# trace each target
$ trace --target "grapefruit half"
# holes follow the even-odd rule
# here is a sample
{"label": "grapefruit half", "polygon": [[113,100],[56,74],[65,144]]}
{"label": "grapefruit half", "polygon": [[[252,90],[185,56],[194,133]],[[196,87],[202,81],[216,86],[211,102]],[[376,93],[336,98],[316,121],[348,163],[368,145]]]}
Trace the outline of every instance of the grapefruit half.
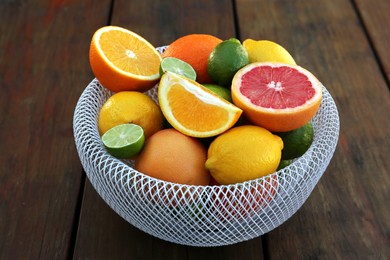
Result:
{"label": "grapefruit half", "polygon": [[321,103],[322,97],[322,85],[316,77],[307,70],[299,66],[280,63],[264,62],[252,63],[239,70],[234,76],[231,89],[233,102],[236,106],[242,109],[244,114],[252,123],[263,127],[274,132],[284,132],[296,129],[306,124],[316,113]]}

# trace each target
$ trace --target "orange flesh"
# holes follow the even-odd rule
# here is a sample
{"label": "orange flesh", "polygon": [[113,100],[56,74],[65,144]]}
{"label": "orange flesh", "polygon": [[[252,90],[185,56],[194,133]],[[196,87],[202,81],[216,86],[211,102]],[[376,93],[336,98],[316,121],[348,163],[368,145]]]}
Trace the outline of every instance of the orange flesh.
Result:
{"label": "orange flesh", "polygon": [[[203,132],[210,131],[217,129],[225,125],[229,118],[229,113],[225,110],[215,105],[210,104],[203,102],[190,92],[187,91],[182,85],[178,84],[174,84],[170,89],[168,94],[169,102],[173,115],[185,128],[192,129]],[[190,108],[195,108],[196,113],[191,113],[192,109]],[[183,111],[182,107],[186,107],[190,109]]]}
{"label": "orange flesh", "polygon": [[116,30],[105,32],[100,35],[99,44],[104,54],[114,65],[116,67],[123,71],[138,75],[149,76],[156,74],[159,69],[160,60],[158,56],[152,54],[148,46],[144,42],[137,38],[124,32]]}

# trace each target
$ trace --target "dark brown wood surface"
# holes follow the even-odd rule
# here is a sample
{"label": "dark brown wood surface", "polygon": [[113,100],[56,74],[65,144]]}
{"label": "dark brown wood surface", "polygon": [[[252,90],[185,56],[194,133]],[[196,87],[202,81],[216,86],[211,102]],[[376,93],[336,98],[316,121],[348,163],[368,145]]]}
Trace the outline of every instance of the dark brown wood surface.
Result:
{"label": "dark brown wood surface", "polygon": [[[51,0],[6,0],[0,2],[0,87],[0,139],[2,143],[0,153],[0,259],[331,259],[390,259],[390,161],[388,157],[390,153],[390,96],[389,92],[390,72],[390,1],[348,0],[302,0],[292,1],[238,0],[234,1],[210,0],[135,1],[117,0]],[[191,33],[208,33],[224,39],[232,37],[274,40],[287,48],[300,65],[312,71],[330,91],[339,109],[341,127],[338,147],[326,172],[303,207],[285,223],[267,234],[252,240],[229,246],[206,248],[189,247],[170,243],[151,236],[130,225],[105,204],[85,177],[74,144],[72,123],[74,108],[80,94],[93,77],[88,61],[88,47],[95,29],[108,24],[123,26],[144,36],[155,46],[166,45],[181,36]]]}

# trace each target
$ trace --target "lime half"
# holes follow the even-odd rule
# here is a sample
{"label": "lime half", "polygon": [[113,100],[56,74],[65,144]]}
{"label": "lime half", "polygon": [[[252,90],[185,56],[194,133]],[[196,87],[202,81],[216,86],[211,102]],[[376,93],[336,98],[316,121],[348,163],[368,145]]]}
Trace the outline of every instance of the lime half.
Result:
{"label": "lime half", "polygon": [[121,159],[127,159],[139,153],[144,145],[145,138],[143,129],[141,126],[134,124],[122,124],[114,127],[108,130],[102,137],[102,141],[108,152],[115,157]]}
{"label": "lime half", "polygon": [[160,75],[162,75],[166,72],[169,71],[183,76],[192,80],[196,80],[196,73],[192,66],[189,64],[179,59],[172,57],[165,57],[167,58],[163,58],[160,64]]}

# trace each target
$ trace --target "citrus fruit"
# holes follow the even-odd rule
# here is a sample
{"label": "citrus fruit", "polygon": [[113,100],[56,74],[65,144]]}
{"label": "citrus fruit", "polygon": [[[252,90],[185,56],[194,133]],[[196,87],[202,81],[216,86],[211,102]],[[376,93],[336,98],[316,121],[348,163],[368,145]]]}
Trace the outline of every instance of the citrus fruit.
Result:
{"label": "citrus fruit", "polygon": [[252,125],[245,125],[232,128],[218,136],[210,145],[208,149],[208,158],[205,165],[214,179],[219,183],[225,185],[238,183],[259,178],[275,172],[281,160],[281,151],[283,148],[283,142],[280,137],[261,127]]}
{"label": "citrus fruit", "polygon": [[198,83],[177,74],[168,71],[161,78],[158,89],[158,98],[161,109],[167,120],[173,127],[182,133],[194,137],[209,137],[217,135],[225,131],[234,125],[240,117],[242,110],[238,108],[231,103],[227,101]]}
{"label": "citrus fruit", "polygon": [[290,159],[283,160],[283,158],[280,162],[278,167],[277,170],[280,170],[286,167],[292,163],[294,161]]}
{"label": "citrus fruit", "polygon": [[197,76],[197,81],[200,83],[211,83],[213,82],[208,73],[207,68],[208,58],[211,52],[222,40],[214,36],[207,34],[190,34],[179,38],[170,44],[163,53],[161,57],[173,57],[177,58],[186,62],[192,66],[196,72]]}
{"label": "citrus fruit", "polygon": [[106,26],[99,29],[94,33],[90,46],[89,57],[90,65],[95,76],[100,82],[104,86],[108,89],[114,92],[129,90],[145,91],[154,86],[160,77],[159,68],[161,56],[157,50],[146,40],[137,34],[133,32],[117,26]]}
{"label": "citrus fruit", "polygon": [[282,138],[284,144],[284,148],[282,151],[282,159],[287,160],[297,158],[301,156],[308,150],[312,143],[314,133],[313,128],[310,122],[297,129],[287,132],[275,133]]}
{"label": "citrus fruit", "polygon": [[[277,175],[268,175],[263,178],[242,187],[238,189],[236,186],[221,186],[217,196],[211,196],[211,202],[216,210],[215,215],[222,221],[228,221],[233,218],[238,219],[244,218],[257,212],[267,206],[270,201],[275,197],[279,184]],[[210,185],[218,186],[218,183],[214,181]]]}
{"label": "citrus fruit", "polygon": [[250,64],[239,70],[236,74],[232,82],[232,98],[235,105],[239,107],[244,111],[244,115],[254,124],[264,127],[273,132],[287,132],[298,128],[306,124],[315,114],[319,108],[322,98],[322,85],[314,75],[305,69],[299,66],[279,63],[263,63],[259,62]]}
{"label": "citrus fruit", "polygon": [[135,91],[121,91],[111,96],[103,105],[99,113],[98,124],[99,133],[102,135],[114,126],[122,124],[131,123],[139,125],[143,128],[146,139],[153,134],[163,128],[163,115],[158,105],[148,96],[146,94]]}
{"label": "citrus fruit", "polygon": [[208,62],[208,72],[210,76],[214,81],[220,85],[224,86],[228,86],[230,89],[231,82],[236,72],[241,68],[248,64],[249,62],[247,51],[245,49],[241,44],[239,40],[233,38],[233,39],[226,40],[220,43],[214,48],[209,57]]}
{"label": "citrus fruit", "polygon": [[167,58],[163,58],[160,64],[160,74],[161,76],[167,71],[173,72],[188,78],[192,80],[196,80],[196,73],[192,66],[185,62],[176,58],[172,57],[165,57]]}
{"label": "citrus fruit", "polygon": [[102,137],[102,141],[108,152],[114,156],[114,157],[122,159],[129,158],[139,153],[143,146],[145,138],[143,128],[135,124],[123,124],[114,127],[108,130]]}
{"label": "citrus fruit", "polygon": [[231,93],[230,89],[214,84],[203,84],[203,86],[210,90],[219,96],[232,103],[233,102],[231,97]]}
{"label": "citrus fruit", "polygon": [[288,51],[280,45],[274,42],[266,40],[261,40],[257,41],[250,39],[246,39],[243,43],[244,48],[247,50],[250,63],[259,62],[277,62],[284,63],[292,65],[296,65],[295,61]]}
{"label": "citrus fruit", "polygon": [[187,136],[172,128],[159,131],[150,137],[145,143],[144,147],[141,152],[137,157],[135,163],[135,169],[145,174],[158,179],[179,184],[198,185],[208,185],[210,179],[210,175],[204,167],[207,154],[206,148],[195,138]]}

